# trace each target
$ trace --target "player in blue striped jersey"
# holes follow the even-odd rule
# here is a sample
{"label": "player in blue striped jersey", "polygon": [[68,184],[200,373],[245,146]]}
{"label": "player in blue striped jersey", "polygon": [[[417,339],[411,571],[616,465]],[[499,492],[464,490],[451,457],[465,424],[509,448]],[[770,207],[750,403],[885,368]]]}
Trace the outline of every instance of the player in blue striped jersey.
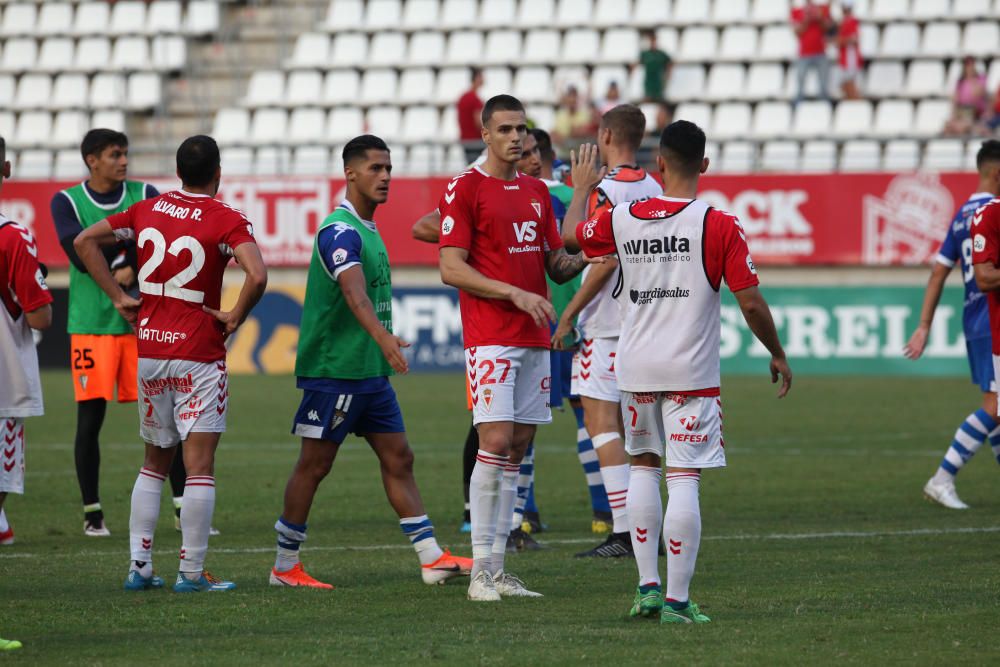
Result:
{"label": "player in blue striped jersey", "polygon": [[976,284],[972,263],[973,240],[969,236],[975,210],[1000,194],[1000,141],[990,140],[983,143],[977,154],[979,185],[976,192],[960,208],[952,220],[935,262],[925,293],[919,325],[904,349],[904,354],[915,361],[923,352],[945,281],[954,266],[959,263],[965,288],[963,325],[972,380],[983,392],[982,407],[969,415],[959,427],[950,446],[933,477],[925,485],[923,491],[927,498],[951,509],[966,509],[970,507],[958,497],[955,487],[955,477],[988,437],[994,453],[1000,463],[1000,427],[996,389],[991,352],[991,333],[986,300]]}

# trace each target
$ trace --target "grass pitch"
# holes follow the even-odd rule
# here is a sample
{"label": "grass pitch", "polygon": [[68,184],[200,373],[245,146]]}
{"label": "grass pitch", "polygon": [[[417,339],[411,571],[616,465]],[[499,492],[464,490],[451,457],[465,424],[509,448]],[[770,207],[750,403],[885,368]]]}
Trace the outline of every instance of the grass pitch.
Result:
{"label": "grass pitch", "polygon": [[[446,664],[556,664],[669,660],[679,664],[996,663],[1000,656],[993,632],[998,614],[1000,515],[997,466],[987,446],[959,477],[959,492],[974,509],[955,513],[921,500],[921,486],[932,473],[959,422],[979,404],[978,392],[964,380],[798,378],[789,399],[778,402],[765,378],[728,378],[723,385],[729,468],[705,474],[702,487],[703,540],[692,595],[714,623],[696,627],[664,626],[625,618],[637,578],[633,561],[574,560],[572,554],[599,541],[589,533],[589,500],[576,454],[573,415],[559,412],[537,439],[537,498],[549,531],[541,536],[547,550],[509,557],[508,567],[546,597],[487,605],[466,602],[464,583],[432,588],[421,583],[415,557],[383,495],[376,459],[361,440],[349,440],[316,499],[303,558],[311,573],[338,586],[333,592],[274,589],[267,585],[282,491],[299,445],[287,431],[299,396],[290,377],[233,377],[230,421],[217,461],[218,502],[208,568],[240,586],[233,593],[178,596],[168,590],[129,595],[120,589],[128,562],[128,502],[141,456],[134,405],[109,408],[102,444],[102,500],[112,538],[85,538],[73,463],[74,408],[68,374],[46,373],[44,379],[48,415],[27,421],[27,495],[7,500],[18,543],[0,550],[0,636],[23,640],[25,649],[0,656],[3,664],[399,664],[431,661]],[[423,376],[394,379],[417,458],[417,478],[440,542],[467,556],[468,539],[457,531],[461,508],[461,449],[468,423],[461,376]],[[171,583],[181,536],[174,531],[167,490],[157,536],[156,569]]]}

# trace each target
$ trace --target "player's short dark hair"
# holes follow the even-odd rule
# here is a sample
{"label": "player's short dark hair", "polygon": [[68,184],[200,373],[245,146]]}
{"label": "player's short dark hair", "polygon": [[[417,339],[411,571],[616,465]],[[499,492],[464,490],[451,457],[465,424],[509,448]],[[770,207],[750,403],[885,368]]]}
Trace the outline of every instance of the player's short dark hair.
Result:
{"label": "player's short dark hair", "polygon": [[92,129],[85,134],[80,146],[81,154],[85,163],[87,157],[91,155],[99,156],[107,148],[113,146],[127,148],[129,144],[128,138],[123,132],[102,128]]}
{"label": "player's short dark hair", "polygon": [[991,139],[983,142],[976,156],[976,163],[977,169],[982,169],[985,164],[993,162],[1000,162],[1000,140]]}
{"label": "player's short dark hair", "polygon": [[555,157],[555,153],[549,133],[540,128],[533,128],[528,131],[537,140],[537,145],[542,162],[546,164],[554,163]]}
{"label": "player's short dark hair", "polygon": [[500,111],[516,111],[525,112],[525,108],[520,100],[510,95],[504,94],[500,94],[488,99],[484,105],[481,115],[481,119],[484,126],[488,123],[494,113]]}
{"label": "player's short dark hair", "polygon": [[613,107],[602,116],[600,123],[601,128],[611,129],[614,144],[628,147],[633,151],[639,149],[645,132],[646,122],[645,115],[639,107],[631,104],[623,104]]}
{"label": "player's short dark hair", "polygon": [[368,150],[378,150],[390,152],[390,150],[384,141],[380,137],[369,134],[364,134],[356,137],[352,139],[344,146],[342,154],[343,163],[345,166],[357,159],[366,157]]}
{"label": "player's short dark hair", "polygon": [[703,130],[694,123],[684,120],[678,120],[669,124],[662,132],[659,146],[660,154],[672,169],[688,176],[694,176],[700,172],[705,152],[706,136]]}
{"label": "player's short dark hair", "polygon": [[179,147],[176,154],[177,173],[183,184],[198,187],[203,187],[209,185],[215,177],[221,162],[219,147],[212,137],[204,135],[195,135],[184,140]]}

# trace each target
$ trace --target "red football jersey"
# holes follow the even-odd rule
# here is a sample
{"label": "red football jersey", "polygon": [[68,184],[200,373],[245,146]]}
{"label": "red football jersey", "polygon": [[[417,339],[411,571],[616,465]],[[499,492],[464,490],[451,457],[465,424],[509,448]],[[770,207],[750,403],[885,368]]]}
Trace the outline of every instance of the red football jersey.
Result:
{"label": "red football jersey", "polygon": [[36,243],[28,229],[0,215],[0,283],[3,287],[0,291],[0,303],[7,311],[11,319],[16,321],[23,312],[31,312],[52,302],[53,298],[42,275],[37,256],[38,251]]}
{"label": "red football jersey", "polygon": [[106,218],[120,239],[135,239],[138,249],[138,281],[142,302],[137,323],[138,353],[141,358],[174,359],[209,362],[225,359],[222,323],[203,311],[202,306],[219,309],[224,271],[235,249],[242,244],[254,242],[252,226],[240,211],[208,196],[175,191],[131,205],[127,211]]}
{"label": "red football jersey", "polygon": [[[975,212],[970,229],[973,242],[972,264],[988,263],[994,266],[1000,266],[1000,198],[994,198]],[[996,291],[984,292],[987,299],[992,341],[992,355],[1000,355],[1000,292]]]}
{"label": "red football jersey", "polygon": [[[441,218],[440,247],[457,247],[469,250],[468,264],[485,276],[542,296],[547,296],[545,261],[547,252],[563,247],[552,210],[550,194],[544,183],[538,179],[517,173],[514,180],[507,181],[491,177],[477,166],[457,176],[449,183],[439,205]],[[496,345],[519,347],[550,347],[550,329],[536,325],[531,316],[515,307],[510,301],[483,298],[460,291],[460,302],[465,346]]]}

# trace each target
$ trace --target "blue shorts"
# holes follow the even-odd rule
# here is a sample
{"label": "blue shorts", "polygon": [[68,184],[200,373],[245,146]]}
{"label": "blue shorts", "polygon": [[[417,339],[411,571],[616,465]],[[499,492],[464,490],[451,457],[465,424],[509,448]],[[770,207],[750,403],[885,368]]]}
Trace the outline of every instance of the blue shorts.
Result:
{"label": "blue shorts", "polygon": [[362,436],[368,433],[400,433],[405,431],[402,415],[395,393],[391,386],[374,393],[354,394],[332,393],[304,389],[302,400],[295,416],[292,433],[299,436],[330,441],[340,445],[350,433]]}
{"label": "blue shorts", "polygon": [[992,354],[991,337],[983,337],[966,341],[967,352],[972,382],[980,387],[983,392],[996,391]]}
{"label": "blue shorts", "polygon": [[550,394],[550,406],[555,407],[561,407],[564,397],[567,399],[572,398],[571,391],[572,365],[573,351],[552,350],[550,354],[551,362],[552,382]]}

